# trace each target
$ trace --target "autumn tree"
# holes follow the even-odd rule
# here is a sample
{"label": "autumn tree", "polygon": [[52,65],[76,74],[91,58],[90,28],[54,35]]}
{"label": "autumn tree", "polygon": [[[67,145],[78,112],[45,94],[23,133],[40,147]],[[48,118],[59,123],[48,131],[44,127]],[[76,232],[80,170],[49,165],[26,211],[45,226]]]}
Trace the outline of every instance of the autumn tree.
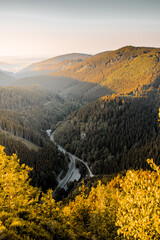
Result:
{"label": "autumn tree", "polygon": [[62,220],[59,208],[59,204],[56,204],[54,199],[52,197],[52,191],[50,190],[45,194],[41,194],[40,189],[34,187],[29,184],[30,180],[28,174],[31,169],[24,164],[20,165],[17,156],[14,154],[11,156],[6,155],[2,146],[0,146],[0,204],[0,238],[3,239],[61,239],[67,239],[68,234],[65,229],[61,224]]}

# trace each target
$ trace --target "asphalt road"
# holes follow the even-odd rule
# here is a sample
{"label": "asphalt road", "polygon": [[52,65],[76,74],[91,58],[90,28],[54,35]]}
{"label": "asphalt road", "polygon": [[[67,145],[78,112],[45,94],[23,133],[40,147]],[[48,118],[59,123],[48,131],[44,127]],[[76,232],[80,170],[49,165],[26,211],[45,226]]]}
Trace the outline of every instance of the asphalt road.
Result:
{"label": "asphalt road", "polygon": [[68,171],[66,175],[59,183],[57,187],[64,188],[70,180],[76,168],[75,165],[75,159],[83,163],[86,167],[88,171],[89,175],[89,177],[93,177],[94,176],[91,171],[87,163],[77,157],[69,152],[66,151],[63,147],[59,145],[54,141],[54,137],[55,131],[52,133],[51,134],[51,130],[47,130],[47,134],[49,135],[51,141],[55,143],[59,150],[60,151],[64,153],[68,154],[70,161],[69,166],[67,167],[69,167]]}

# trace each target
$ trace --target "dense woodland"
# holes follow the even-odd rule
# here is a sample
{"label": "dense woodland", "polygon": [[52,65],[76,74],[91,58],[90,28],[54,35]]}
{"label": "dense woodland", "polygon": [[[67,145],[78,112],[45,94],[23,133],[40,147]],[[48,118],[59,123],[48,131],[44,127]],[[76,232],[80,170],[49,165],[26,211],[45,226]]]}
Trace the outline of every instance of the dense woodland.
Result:
{"label": "dense woodland", "polygon": [[80,103],[72,98],[67,100],[47,90],[40,88],[29,89],[21,88],[6,87],[4,88],[0,88],[0,144],[5,146],[5,151],[9,154],[16,153],[21,160],[20,163],[24,163],[33,168],[33,170],[30,174],[32,180],[32,184],[35,186],[41,187],[44,192],[50,187],[54,189],[57,184],[56,177],[62,169],[67,169],[68,163],[68,159],[62,154],[58,150],[55,145],[50,142],[46,134],[46,129],[55,128],[58,121],[62,121],[67,114],[75,109]]}
{"label": "dense woodland", "polygon": [[4,123],[6,118],[6,122],[6,127],[10,128],[9,123],[10,125],[11,121],[13,126],[15,121],[15,127],[19,125],[19,127],[27,128],[31,130],[34,130],[38,132],[42,132],[48,128],[50,128],[52,124],[56,124],[58,121],[62,121],[67,114],[72,111],[80,105],[77,100],[75,102],[73,98],[68,100],[61,97],[59,95],[47,90],[39,88],[31,89],[15,87],[7,87],[5,88],[0,88],[0,110],[2,111],[1,118]]}
{"label": "dense woodland", "polygon": [[136,97],[128,95],[129,96],[118,96],[106,97],[99,100],[76,111],[67,117],[65,121],[57,130],[55,136],[56,141],[66,149],[89,163],[94,174],[106,174],[115,173],[123,170],[132,168],[136,169],[141,168],[146,168],[146,158],[153,156],[157,165],[159,162],[159,150],[160,138],[157,118],[160,99],[159,87],[150,89],[150,91],[145,92],[144,96]]}
{"label": "dense woodland", "polygon": [[63,169],[67,168],[68,164],[67,160],[63,154],[59,152],[55,145],[51,143],[46,141],[43,147],[39,147],[38,149],[30,149],[25,143],[20,140],[16,139],[14,136],[7,133],[0,132],[0,141],[3,146],[5,146],[5,152],[8,154],[16,153],[21,160],[20,159],[20,164],[25,164],[34,169],[30,172],[30,177],[32,178],[32,182],[31,180],[32,185],[40,187],[44,192],[49,188],[55,188],[57,184],[56,177],[62,169]]}
{"label": "dense woodland", "polygon": [[[141,89],[142,86],[148,84],[153,83],[160,74],[160,63],[159,59],[160,55],[160,49],[156,48],[135,47],[127,46],[114,51],[103,52],[92,56],[81,62],[62,70],[51,73],[50,75],[54,76],[58,76],[69,77],[76,80],[84,83],[87,82],[91,84],[97,84],[109,92],[105,94],[113,94],[111,93],[120,94],[127,94],[137,89]],[[94,91],[89,93],[90,97],[97,93]],[[83,96],[87,98],[87,93]],[[85,93],[85,84],[83,89]],[[72,95],[72,90],[70,92]]]}

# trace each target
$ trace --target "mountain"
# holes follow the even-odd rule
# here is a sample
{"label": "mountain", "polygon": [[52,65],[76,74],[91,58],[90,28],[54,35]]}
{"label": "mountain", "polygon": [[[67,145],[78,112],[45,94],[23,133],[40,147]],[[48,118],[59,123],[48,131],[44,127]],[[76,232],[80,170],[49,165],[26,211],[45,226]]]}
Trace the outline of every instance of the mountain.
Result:
{"label": "mountain", "polygon": [[[159,60],[160,54],[160,49],[155,48],[135,47],[127,46],[129,47],[124,47],[115,51],[104,52],[93,56],[72,54],[61,56],[47,60],[37,64],[33,64],[24,70],[24,76],[30,75],[30,77],[21,78],[16,80],[13,85],[17,86],[32,85],[37,84],[65,95],[70,95],[88,101],[92,101],[106,95],[119,94],[139,94],[142,88],[148,88],[153,83],[159,82],[160,70],[160,64]],[[40,75],[38,76],[32,76],[34,75]]]}
{"label": "mountain", "polygon": [[95,55],[87,59],[82,62],[69,67],[68,69],[63,69],[54,73],[54,72],[49,75],[56,76],[60,76],[71,77],[79,81],[92,83],[97,84],[108,89],[116,94],[127,94],[136,90],[155,81],[159,78],[160,74],[160,60],[159,62],[160,54],[160,49],[154,48],[136,47],[124,47],[115,51],[106,52]]}
{"label": "mountain", "polygon": [[31,65],[30,65],[14,75],[17,78],[22,78],[32,76],[38,76],[45,75],[51,72],[55,72],[69,67],[70,66],[74,65],[75,63],[80,62],[90,57],[90,55],[77,53],[71,53],[73,54],[68,54],[59,56],[45,60],[41,62],[35,63]]}
{"label": "mountain", "polygon": [[12,73],[7,72],[3,71],[0,70],[0,86],[7,86],[12,85],[10,84],[14,81],[14,77],[12,77]]}
{"label": "mountain", "polygon": [[[103,53],[88,57],[80,61],[76,61],[72,64],[65,65],[65,61],[63,56],[42,62],[38,67],[42,70],[49,63],[51,63],[49,68],[53,72],[43,76],[29,77],[16,80],[14,84],[18,86],[28,85],[28,87],[41,86],[66,96],[70,95],[86,101],[96,101],[72,113],[66,119],[57,130],[55,136],[57,142],[69,151],[88,162],[95,174],[108,174],[130,168],[135,168],[146,167],[145,157],[152,155],[155,156],[156,161],[158,161],[157,145],[152,146],[159,138],[159,132],[156,118],[160,101],[160,64],[159,60],[160,54],[160,49],[155,48],[137,47],[128,46],[117,50]],[[60,64],[61,68],[59,71],[56,64]],[[100,97],[107,95],[104,99]],[[74,59],[70,59],[69,62]]]}
{"label": "mountain", "polygon": [[[48,60],[38,64],[37,69],[29,67],[26,73],[39,72],[41,76],[30,76],[19,79],[13,82],[12,87],[0,87],[0,145],[6,146],[5,150],[0,146],[1,190],[1,200],[0,227],[2,239],[93,239],[128,239],[132,238],[141,239],[160,239],[159,220],[160,170],[158,166],[160,162],[159,156],[160,152],[160,132],[158,120],[158,111],[160,104],[160,66],[159,62],[160,50],[153,48],[143,48],[125,47],[115,51],[102,53],[79,60],[65,59],[62,55],[56,59]],[[69,161],[67,155],[58,151],[58,144],[65,148],[67,152],[71,153],[87,162],[94,175],[91,179],[85,178],[82,184],[75,181],[68,183],[68,191],[75,190],[63,201],[56,203],[51,189],[46,194],[42,193],[50,188],[55,189],[57,185],[57,176],[61,177],[68,171]],[[53,144],[46,135],[46,129],[56,130],[54,137],[57,144]],[[68,192],[58,187],[58,199],[63,199]],[[32,179],[31,184],[42,189],[32,188],[28,180],[29,175]],[[29,169],[23,163],[28,165],[34,169],[28,174]],[[22,160],[18,161],[16,155],[10,156],[14,152]],[[92,103],[81,106],[88,101]],[[150,169],[145,171],[141,169]]]}
{"label": "mountain", "polygon": [[86,101],[92,101],[107,94],[112,94],[112,92],[105,87],[101,86],[96,83],[87,82],[83,81],[83,82],[71,77],[61,76],[55,75],[50,77],[49,73],[54,73],[68,69],[72,66],[82,62],[86,59],[92,57],[89,55],[73,53],[74,54],[70,54],[64,55],[49,59],[39,63],[31,65],[15,75],[16,78],[18,78],[13,84],[13,86],[26,86],[31,87],[34,85],[38,85],[48,89],[66,96],[71,95],[78,99],[82,99]]}

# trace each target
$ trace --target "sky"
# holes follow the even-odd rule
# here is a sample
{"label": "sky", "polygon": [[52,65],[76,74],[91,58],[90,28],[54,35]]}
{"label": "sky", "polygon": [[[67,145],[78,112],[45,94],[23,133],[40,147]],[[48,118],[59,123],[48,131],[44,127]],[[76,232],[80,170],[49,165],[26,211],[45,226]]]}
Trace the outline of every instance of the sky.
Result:
{"label": "sky", "polygon": [[63,54],[75,52],[94,54],[100,52],[117,49],[126,45],[141,46],[160,47],[160,0],[0,0],[0,56],[50,57]]}

